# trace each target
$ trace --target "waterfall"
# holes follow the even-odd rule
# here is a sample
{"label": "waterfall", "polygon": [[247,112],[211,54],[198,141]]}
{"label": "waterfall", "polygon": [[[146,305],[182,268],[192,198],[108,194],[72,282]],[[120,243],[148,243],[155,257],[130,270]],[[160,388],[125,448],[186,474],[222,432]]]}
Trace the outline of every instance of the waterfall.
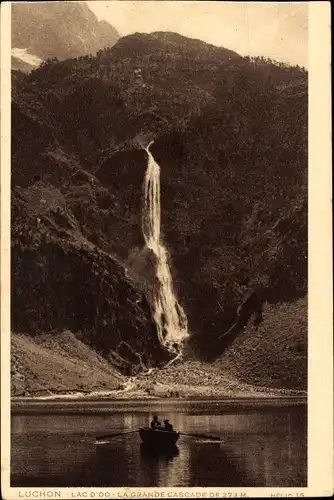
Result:
{"label": "waterfall", "polygon": [[154,319],[156,323],[160,342],[169,350],[177,354],[181,352],[183,341],[188,337],[187,320],[186,316],[173,291],[172,277],[168,262],[168,254],[167,250],[163,245],[160,238],[161,215],[160,196],[160,167],[155,161],[149,149],[153,141],[147,146],[146,151],[148,155],[148,163],[144,183],[144,206],[142,220],[142,229],[146,245],[154,254],[156,258],[157,287],[155,287],[153,295]]}

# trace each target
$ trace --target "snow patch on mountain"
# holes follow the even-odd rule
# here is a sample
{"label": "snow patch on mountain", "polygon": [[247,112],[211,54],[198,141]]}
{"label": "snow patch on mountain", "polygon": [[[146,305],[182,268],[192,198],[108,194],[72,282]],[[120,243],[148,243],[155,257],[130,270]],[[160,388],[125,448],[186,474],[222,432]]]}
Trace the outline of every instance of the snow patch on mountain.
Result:
{"label": "snow patch on mountain", "polygon": [[36,67],[40,65],[43,61],[42,59],[35,55],[30,53],[29,52],[27,48],[12,48],[11,53],[12,56],[24,62]]}

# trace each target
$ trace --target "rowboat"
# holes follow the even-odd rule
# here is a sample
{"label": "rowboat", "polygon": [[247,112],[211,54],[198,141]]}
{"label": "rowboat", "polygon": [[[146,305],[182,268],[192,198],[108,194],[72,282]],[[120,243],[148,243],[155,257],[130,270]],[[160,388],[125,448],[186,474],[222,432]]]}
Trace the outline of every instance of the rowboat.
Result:
{"label": "rowboat", "polygon": [[148,427],[139,427],[139,434],[142,441],[146,446],[156,449],[164,449],[174,447],[179,438],[180,433],[175,431],[168,431],[161,429],[152,429]]}
{"label": "rowboat", "polygon": [[215,441],[221,441],[221,438],[216,436],[211,436],[204,434],[193,434],[182,432],[170,431],[160,428],[140,427],[141,428],[128,431],[105,435],[101,436],[101,435],[96,438],[97,442],[108,440],[120,436],[132,434],[139,432],[140,437],[144,445],[157,450],[166,449],[170,447],[175,447],[176,443],[181,435],[183,436],[197,438],[202,438]]}

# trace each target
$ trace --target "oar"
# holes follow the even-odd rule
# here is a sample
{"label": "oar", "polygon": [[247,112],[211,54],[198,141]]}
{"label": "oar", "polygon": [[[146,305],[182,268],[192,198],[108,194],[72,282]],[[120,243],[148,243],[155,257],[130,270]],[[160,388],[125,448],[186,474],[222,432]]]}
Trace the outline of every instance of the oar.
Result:
{"label": "oar", "polygon": [[201,434],[192,434],[180,432],[180,435],[191,437],[200,438],[202,438],[210,440],[221,441],[221,438],[216,436],[212,436]]}
{"label": "oar", "polygon": [[106,435],[100,436],[99,436],[95,439],[99,440],[102,440],[111,438],[122,435],[135,433],[139,431],[137,429],[135,430],[129,431],[113,434]]}

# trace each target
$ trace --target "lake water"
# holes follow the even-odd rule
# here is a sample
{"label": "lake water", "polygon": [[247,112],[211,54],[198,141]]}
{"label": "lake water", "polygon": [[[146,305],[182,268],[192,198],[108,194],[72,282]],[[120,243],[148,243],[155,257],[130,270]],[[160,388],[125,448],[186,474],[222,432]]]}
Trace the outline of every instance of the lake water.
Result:
{"label": "lake water", "polygon": [[[122,402],[67,402],[28,404],[24,403],[12,413],[11,486],[47,487],[87,486],[102,487],[112,486],[173,487],[181,486],[262,487],[302,487],[307,485],[307,432],[306,405],[257,403],[202,401],[163,401]],[[176,430],[192,433],[205,433],[222,437],[222,443],[181,436],[177,444],[177,450],[174,454],[155,456],[149,455],[141,449],[138,433],[120,436],[106,442],[96,444],[96,436],[135,429],[142,425],[147,425],[155,411],[162,418],[169,418]]]}

